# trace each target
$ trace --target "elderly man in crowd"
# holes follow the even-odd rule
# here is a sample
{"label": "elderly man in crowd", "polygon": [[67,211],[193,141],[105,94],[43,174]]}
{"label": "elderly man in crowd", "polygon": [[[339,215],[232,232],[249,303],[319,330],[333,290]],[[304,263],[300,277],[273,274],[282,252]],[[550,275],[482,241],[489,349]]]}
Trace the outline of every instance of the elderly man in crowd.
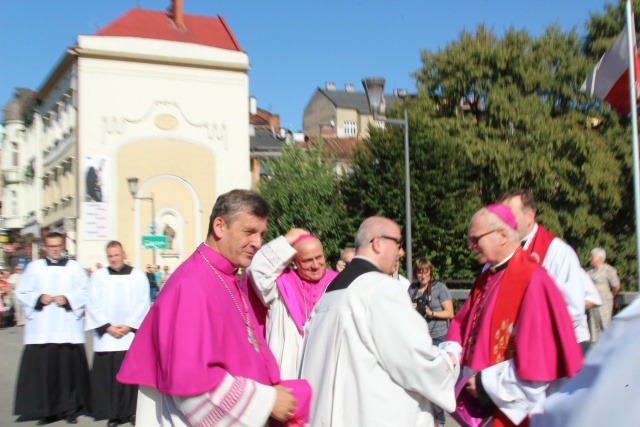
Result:
{"label": "elderly man in crowd", "polygon": [[[319,239],[303,229],[293,228],[285,235],[277,238],[265,245],[256,253],[247,271],[247,277],[254,291],[251,301],[259,321],[265,330],[266,339],[278,362],[282,376],[286,378],[296,377],[298,372],[299,351],[304,333],[304,327],[310,318],[313,308],[337,273],[327,268],[322,244]],[[291,261],[296,265],[294,269],[288,267]]]}
{"label": "elderly man in crowd", "polygon": [[510,209],[499,203],[481,209],[472,216],[468,232],[468,245],[480,263],[489,265],[476,281],[466,302],[454,317],[441,348],[455,354],[463,369],[458,384],[458,409],[452,415],[459,420],[479,419],[493,417],[493,426],[527,425],[530,414],[541,410],[546,395],[558,379],[575,375],[581,367],[582,356],[564,300],[556,285],[545,269],[541,267],[522,249],[515,219]]}
{"label": "elderly man in crowd", "polygon": [[349,247],[341,250],[339,260],[336,264],[336,270],[338,273],[345,269],[349,264],[356,254],[355,248]]}
{"label": "elderly man in crowd", "polygon": [[248,302],[247,290],[237,282],[237,268],[246,268],[262,245],[269,213],[268,205],[258,194],[245,190],[233,190],[218,197],[210,217],[207,238],[172,274],[137,332],[117,378],[122,384],[140,384],[136,419],[139,426],[189,426],[230,425],[263,427],[272,418],[281,422],[294,421],[300,423],[305,421],[310,391],[305,381],[281,381],[276,361],[259,329],[256,318]]}
{"label": "elderly man in crowd", "polygon": [[331,284],[325,295],[317,305],[305,336],[300,373],[301,378],[307,378],[313,388],[313,398],[311,426],[434,426],[432,402],[451,412],[455,408],[454,387],[454,366],[452,358],[432,344],[426,322],[413,308],[407,292],[390,276],[398,259],[404,254],[400,230],[397,224],[387,218],[371,217],[363,222],[356,234],[356,256]]}

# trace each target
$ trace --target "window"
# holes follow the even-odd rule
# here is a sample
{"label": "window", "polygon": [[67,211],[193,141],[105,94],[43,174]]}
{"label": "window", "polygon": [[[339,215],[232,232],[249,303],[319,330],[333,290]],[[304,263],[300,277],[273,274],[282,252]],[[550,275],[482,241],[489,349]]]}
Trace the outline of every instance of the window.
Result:
{"label": "window", "polygon": [[13,166],[18,166],[18,160],[19,162],[18,153],[18,147],[17,143],[12,143],[11,150],[12,167]]}
{"label": "window", "polygon": [[356,122],[354,121],[344,121],[344,135],[347,136],[357,136],[357,129]]}
{"label": "window", "polygon": [[18,214],[18,210],[17,203],[18,203],[17,196],[17,192],[15,191],[11,191],[11,214],[12,216],[16,216]]}

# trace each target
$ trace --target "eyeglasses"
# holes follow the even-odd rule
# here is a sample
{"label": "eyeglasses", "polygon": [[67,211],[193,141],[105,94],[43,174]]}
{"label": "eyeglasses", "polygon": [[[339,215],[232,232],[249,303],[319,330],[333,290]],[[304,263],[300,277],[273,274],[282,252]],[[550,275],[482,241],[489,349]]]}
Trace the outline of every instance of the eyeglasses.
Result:
{"label": "eyeglasses", "polygon": [[[397,238],[389,236],[384,235],[380,235],[376,238],[386,239],[394,241],[398,246],[398,248],[401,248],[403,245],[403,239],[401,238]],[[374,236],[374,238],[370,240],[370,244],[371,243],[376,239]]]}
{"label": "eyeglasses", "polygon": [[469,245],[474,246],[478,245],[479,241],[484,237],[492,233],[497,231],[499,229],[494,229],[478,236],[468,236],[468,241]]}

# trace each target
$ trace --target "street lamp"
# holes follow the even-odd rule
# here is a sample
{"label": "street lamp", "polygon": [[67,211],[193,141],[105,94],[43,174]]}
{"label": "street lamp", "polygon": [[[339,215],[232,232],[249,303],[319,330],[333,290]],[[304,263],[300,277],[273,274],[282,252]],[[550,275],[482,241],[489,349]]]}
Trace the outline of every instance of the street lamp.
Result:
{"label": "street lamp", "polygon": [[367,78],[362,80],[369,106],[375,120],[381,120],[387,123],[404,127],[405,186],[406,244],[405,250],[406,254],[406,273],[409,280],[413,280],[412,273],[412,249],[411,226],[410,176],[409,153],[409,135],[408,116],[406,108],[404,110],[404,119],[400,119],[388,118],[380,119],[379,116],[384,116],[385,112],[384,91],[385,79],[378,77]]}
{"label": "street lamp", "polygon": [[[153,194],[152,192],[150,197],[137,197],[137,191],[138,183],[139,179],[136,177],[127,178],[128,187],[131,195],[133,199],[149,201],[151,202],[151,235],[156,235],[155,224],[155,207]],[[153,253],[153,264],[156,265],[156,249],[152,249]]]}

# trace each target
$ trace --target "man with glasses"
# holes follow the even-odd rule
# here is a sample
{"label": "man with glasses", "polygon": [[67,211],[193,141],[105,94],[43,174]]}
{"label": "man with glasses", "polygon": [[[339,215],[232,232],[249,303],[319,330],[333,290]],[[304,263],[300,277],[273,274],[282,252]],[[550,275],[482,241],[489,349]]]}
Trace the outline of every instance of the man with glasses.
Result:
{"label": "man with glasses", "polygon": [[462,424],[478,425],[492,418],[494,426],[528,425],[528,416],[540,411],[547,393],[559,384],[556,380],[575,375],[582,366],[582,357],[564,301],[552,278],[521,247],[515,218],[509,208],[501,204],[493,204],[481,209],[472,216],[468,232],[468,245],[480,263],[489,265],[475,282],[468,298],[453,319],[441,348],[454,354],[462,369],[458,383],[457,410],[451,415]]}
{"label": "man with glasses", "polygon": [[[330,282],[337,276],[336,272],[327,268],[322,244],[319,239],[303,229],[293,228],[285,235],[277,238],[262,247],[255,255],[247,271],[247,278],[252,286],[251,302],[261,325],[264,329],[266,339],[279,364],[281,375],[285,378],[297,377],[298,371],[299,351],[304,333],[304,328],[310,317],[314,306],[322,296]],[[296,268],[288,268],[292,261]]]}
{"label": "man with glasses", "polygon": [[299,377],[308,379],[313,389],[313,396],[311,426],[434,426],[432,402],[451,412],[455,407],[453,358],[432,345],[426,321],[413,309],[407,290],[401,288],[391,276],[398,259],[404,255],[400,229],[396,223],[386,218],[370,217],[363,222],[357,232],[355,241],[356,255],[351,262],[333,281],[323,298],[316,306],[305,336]]}
{"label": "man with glasses", "polygon": [[44,250],[47,258],[31,262],[27,267],[16,291],[17,296],[22,304],[26,317],[24,336],[24,346],[18,377],[14,411],[16,415],[44,415],[36,425],[43,425],[64,419],[70,424],[77,424],[78,411],[89,409],[90,397],[89,370],[84,345],[83,315],[88,296],[88,278],[84,269],[79,263],[63,256],[65,239],[61,233],[51,232],[44,237]]}

